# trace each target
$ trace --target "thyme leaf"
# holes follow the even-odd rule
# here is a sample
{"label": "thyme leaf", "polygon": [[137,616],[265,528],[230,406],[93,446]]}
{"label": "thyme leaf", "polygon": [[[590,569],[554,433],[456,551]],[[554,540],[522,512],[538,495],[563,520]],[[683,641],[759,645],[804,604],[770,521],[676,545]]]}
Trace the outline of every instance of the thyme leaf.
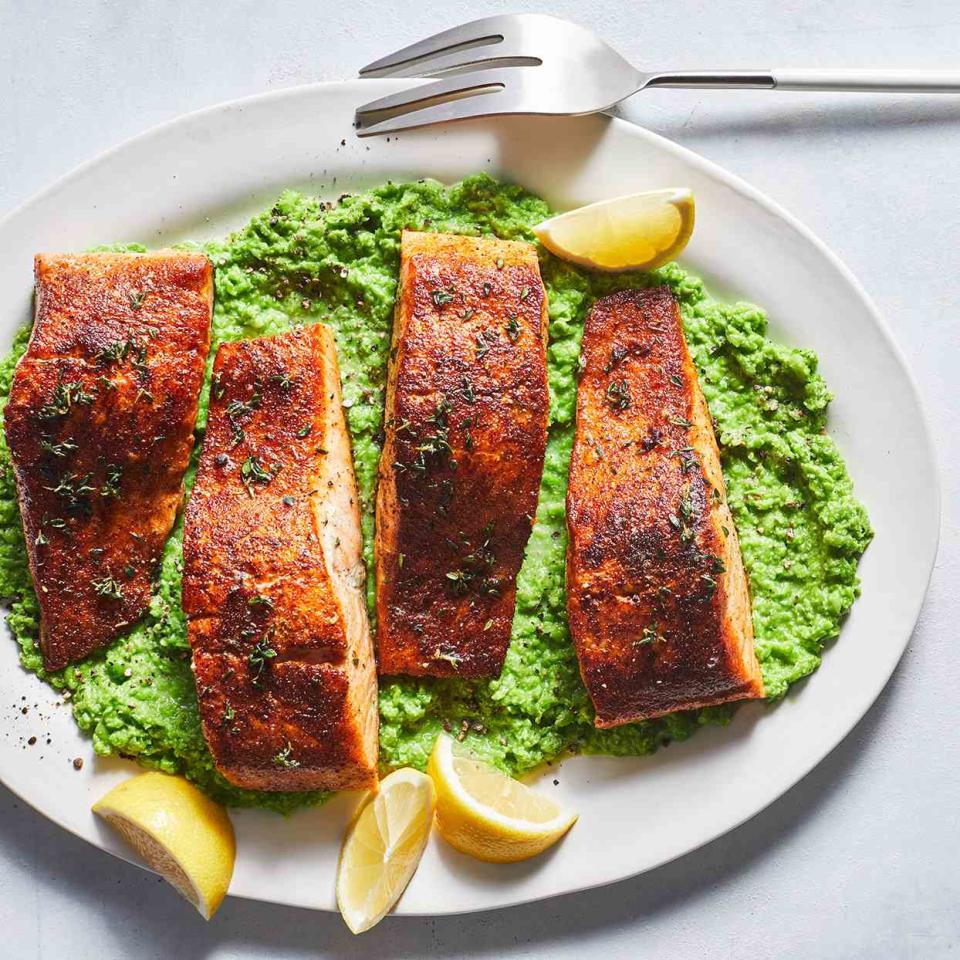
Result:
{"label": "thyme leaf", "polygon": [[431,291],[430,296],[433,303],[438,309],[442,308],[445,304],[452,302],[454,299],[454,294],[445,290],[436,289]]}
{"label": "thyme leaf", "polygon": [[279,471],[279,467],[274,467],[268,470],[264,468],[257,456],[251,455],[246,458],[241,467],[241,479],[249,494],[254,496],[254,484],[266,484],[271,482]]}
{"label": "thyme leaf", "polygon": [[92,585],[97,595],[103,597],[119,601],[123,599],[122,586],[110,575],[92,581]]}
{"label": "thyme leaf", "polygon": [[269,640],[264,639],[257,642],[253,647],[248,657],[248,663],[251,669],[254,673],[254,684],[258,684],[269,664],[269,661],[273,659],[277,656],[277,651],[269,645]]}
{"label": "thyme leaf", "polygon": [[292,757],[292,745],[287,739],[285,748],[277,753],[273,758],[273,763],[279,767],[288,768],[297,768],[301,765],[300,762]]}
{"label": "thyme leaf", "polygon": [[632,399],[626,379],[617,381],[612,381],[608,386],[606,393],[606,400],[613,410],[624,411],[631,407]]}
{"label": "thyme leaf", "polygon": [[39,415],[41,419],[55,419],[66,415],[75,404],[92,404],[96,398],[96,394],[84,390],[82,384],[78,382],[58,383],[51,400],[40,408]]}

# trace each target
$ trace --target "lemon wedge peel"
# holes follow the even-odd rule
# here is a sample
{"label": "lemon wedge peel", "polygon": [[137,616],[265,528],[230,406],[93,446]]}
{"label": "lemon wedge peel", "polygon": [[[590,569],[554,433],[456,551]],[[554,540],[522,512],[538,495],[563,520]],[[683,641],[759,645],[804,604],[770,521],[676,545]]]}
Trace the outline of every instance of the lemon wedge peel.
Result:
{"label": "lemon wedge peel", "polygon": [[337,902],[345,923],[353,933],[359,934],[376,925],[393,907],[414,875],[429,838],[435,812],[435,789],[430,776],[411,768],[402,768],[388,775],[360,806],[347,832],[342,846],[337,876]]}
{"label": "lemon wedge peel", "polygon": [[613,272],[632,270],[652,270],[676,258],[687,245],[695,225],[695,204],[692,192],[686,188],[669,188],[622,196],[590,204],[545,220],[532,229],[545,247],[560,258],[597,270]]}
{"label": "lemon wedge peel", "polygon": [[442,837],[457,850],[484,861],[499,863],[517,862],[540,854],[564,836],[577,820],[577,814],[471,755],[466,749],[444,733],[437,739],[429,761],[428,769],[437,790],[437,826]]}
{"label": "lemon wedge peel", "polygon": [[111,825],[151,868],[162,876],[209,921],[227,894],[234,869],[236,846],[234,830],[226,810],[182,777],[152,771],[134,776],[120,783],[92,806],[93,811]]}

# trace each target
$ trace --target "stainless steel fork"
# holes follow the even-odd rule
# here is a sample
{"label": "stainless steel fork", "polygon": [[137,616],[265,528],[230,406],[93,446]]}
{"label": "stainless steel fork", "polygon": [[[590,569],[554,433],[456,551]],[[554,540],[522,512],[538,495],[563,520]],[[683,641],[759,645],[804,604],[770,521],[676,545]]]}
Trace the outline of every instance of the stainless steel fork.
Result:
{"label": "stainless steel fork", "polygon": [[941,93],[960,93],[960,71],[792,69],[745,71],[639,71],[588,29],[548,15],[522,14],[489,17],[447,30],[404,48],[361,68],[360,77],[441,77],[435,83],[421,84],[360,106],[356,114],[358,135],[368,136],[460,119],[508,114],[545,115],[579,115],[603,111],[646,87],[715,88]]}

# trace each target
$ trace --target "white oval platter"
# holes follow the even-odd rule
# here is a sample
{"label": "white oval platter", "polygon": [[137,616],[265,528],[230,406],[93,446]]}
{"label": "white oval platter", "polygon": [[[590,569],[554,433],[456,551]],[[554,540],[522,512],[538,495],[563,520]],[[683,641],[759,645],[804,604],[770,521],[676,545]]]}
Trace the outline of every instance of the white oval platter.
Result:
{"label": "white oval platter", "polygon": [[[360,141],[351,127],[356,105],[400,88],[391,81],[345,81],[292,89],[213,107],[151,130],[74,171],[0,222],[0,341],[5,346],[30,313],[33,254],[42,250],[79,250],[103,242],[139,241],[152,246],[224,236],[289,186],[334,197],[390,179],[433,177],[449,182],[478,170],[521,183],[562,208],[638,190],[680,185],[694,189],[698,213],[696,231],[682,261],[706,277],[714,293],[756,302],[767,309],[774,338],[815,349],[835,396],[830,423],[877,533],[860,566],[864,591],[820,671],[773,709],[758,705],[742,708],[729,728],[706,730],[645,760],[580,757],[566,762],[544,785],[582,812],[578,826],[552,852],[532,862],[506,867],[472,862],[434,838],[397,912],[437,914],[487,909],[567,893],[638,874],[686,853],[744,822],[784,793],[835,747],[870,707],[898,662],[917,619],[936,553],[939,528],[939,496],[934,451],[914,384],[884,323],[853,276],[817,238],[778,206],[721,168],[643,129],[607,117],[484,121]],[[18,666],[15,643],[0,636],[0,776],[7,786],[62,827],[123,858],[128,850],[90,812],[91,803],[136,767],[123,761],[97,759],[54,693]],[[261,811],[236,811],[239,853],[231,894],[319,909],[335,909],[334,876],[340,838],[357,797],[347,796],[286,819]],[[78,772],[69,761],[78,755],[86,761]]]}

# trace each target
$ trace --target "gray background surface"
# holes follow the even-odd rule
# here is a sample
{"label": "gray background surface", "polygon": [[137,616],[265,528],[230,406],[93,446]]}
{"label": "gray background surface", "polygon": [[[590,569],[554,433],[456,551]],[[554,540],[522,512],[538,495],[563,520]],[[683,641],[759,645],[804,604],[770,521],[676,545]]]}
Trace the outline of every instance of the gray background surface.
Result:
{"label": "gray background surface", "polygon": [[[960,954],[960,654],[957,649],[960,497],[958,229],[960,218],[960,99],[718,92],[659,91],[636,98],[622,114],[698,151],[751,181],[810,225],[858,275],[892,326],[923,389],[940,454],[945,503],[940,558],[922,618],[900,668],[874,708],[830,758],[777,803],[726,838],[646,876],[593,892],[494,913],[436,920],[392,919],[361,939],[353,939],[337,917],[231,899],[206,926],[160,880],[66,835],[0,787],[0,955],[13,958],[270,957],[356,956],[439,957],[687,957],[938,958]],[[261,2],[0,2],[0,213],[8,210],[78,163],[148,126],[218,101],[313,80],[351,76],[362,63],[440,28],[490,12],[534,10],[568,16],[596,29],[636,62],[654,67],[879,66],[960,67],[960,8],[955,0],[670,0],[557,0],[550,4],[457,0],[435,5],[368,0]]]}

